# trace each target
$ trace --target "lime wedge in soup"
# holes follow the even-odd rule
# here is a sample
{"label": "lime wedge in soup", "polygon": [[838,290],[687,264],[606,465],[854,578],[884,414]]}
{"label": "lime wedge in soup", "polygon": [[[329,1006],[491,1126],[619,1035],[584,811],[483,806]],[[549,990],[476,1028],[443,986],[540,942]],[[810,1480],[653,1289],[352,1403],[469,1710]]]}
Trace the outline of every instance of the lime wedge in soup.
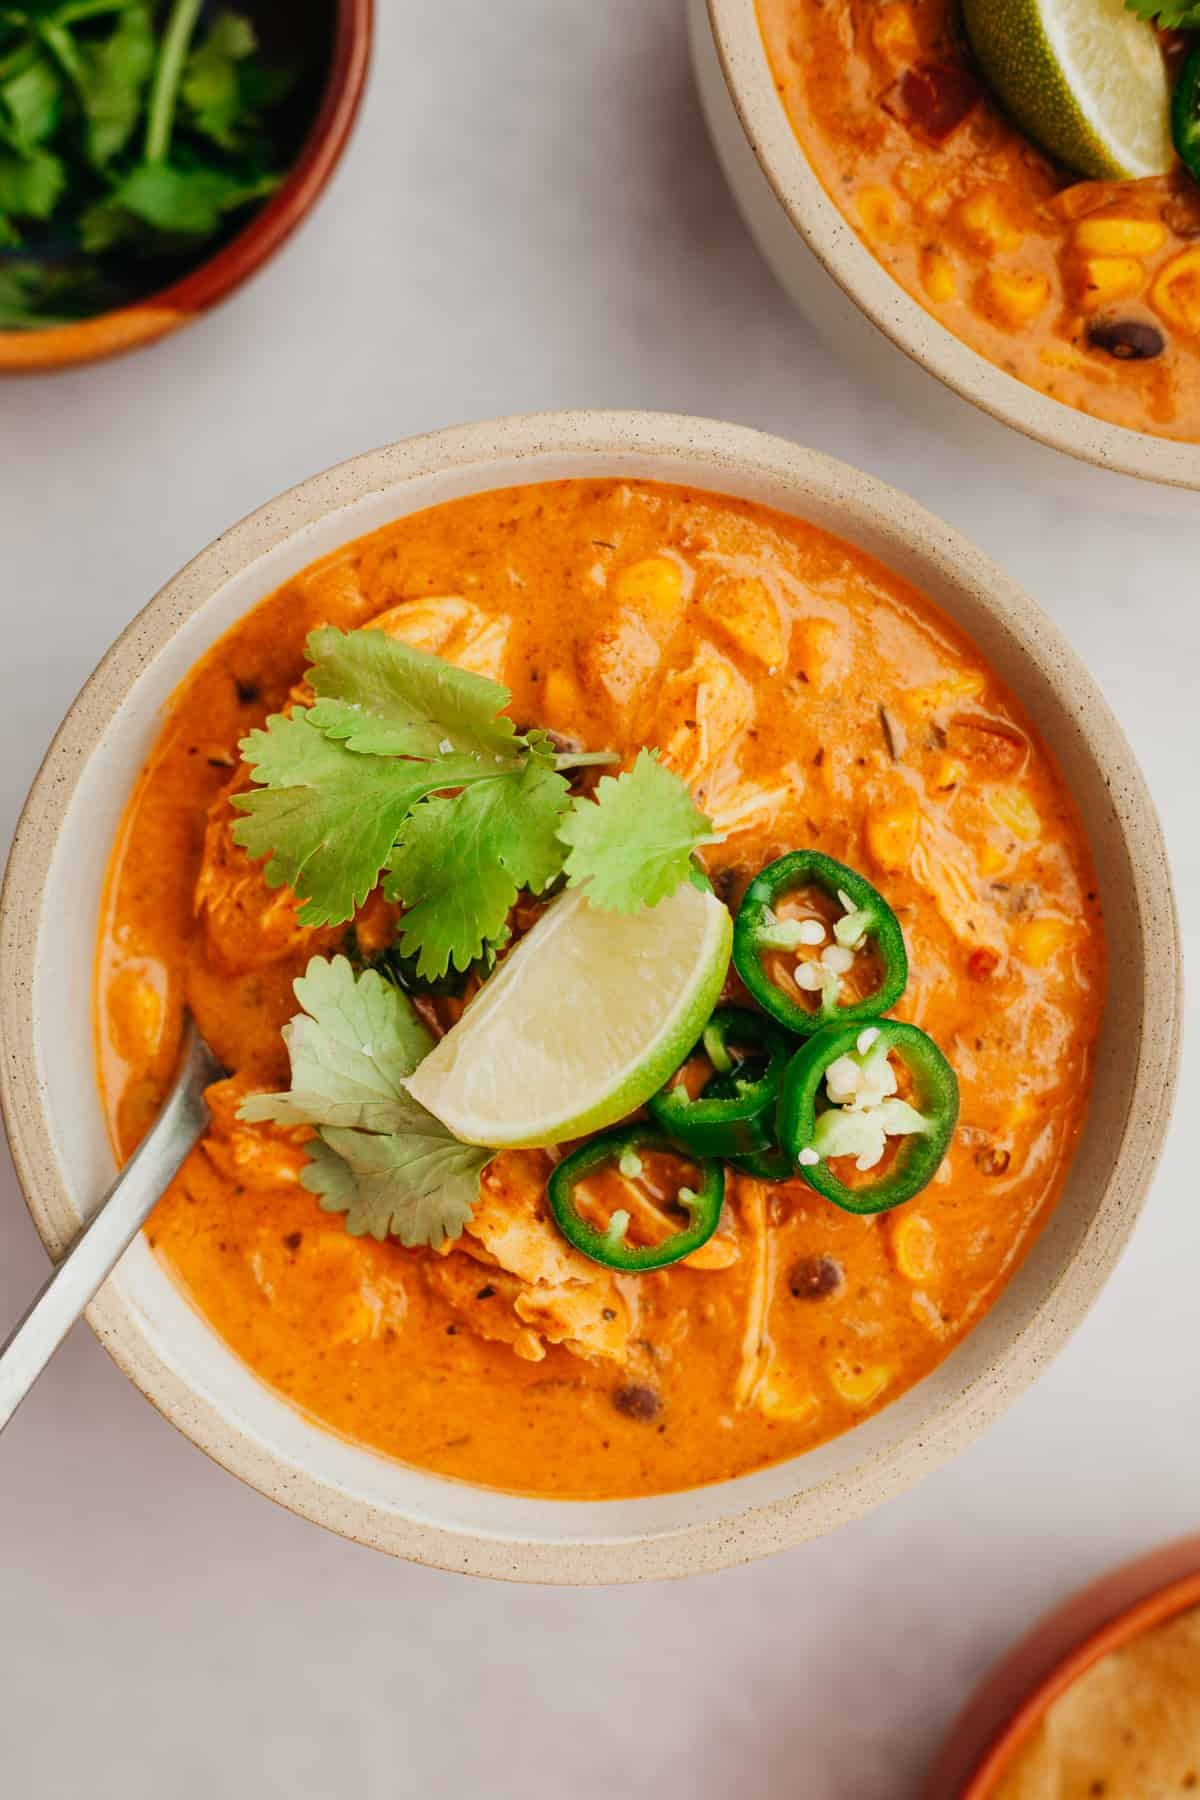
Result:
{"label": "lime wedge in soup", "polygon": [[1165,173],[1173,164],[1166,65],[1154,27],[1128,11],[1122,0],[964,0],[964,18],[970,41],[987,80],[1018,124],[1040,147],[1083,176],[1094,179],[1135,179]]}
{"label": "lime wedge in soup", "polygon": [[710,890],[686,881],[658,905],[625,915],[591,907],[583,890],[569,890],[553,902],[407,1083],[413,1096],[463,1141],[497,1148],[557,1144],[613,1124],[643,1104],[671,1075],[700,1036],[723,986],[731,954],[731,915]]}

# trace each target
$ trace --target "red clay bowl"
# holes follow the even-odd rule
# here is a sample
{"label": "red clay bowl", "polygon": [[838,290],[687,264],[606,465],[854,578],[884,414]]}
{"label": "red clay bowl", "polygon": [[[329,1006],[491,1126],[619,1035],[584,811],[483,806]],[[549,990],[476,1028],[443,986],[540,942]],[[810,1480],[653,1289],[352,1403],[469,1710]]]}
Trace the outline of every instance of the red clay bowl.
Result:
{"label": "red clay bowl", "polygon": [[1112,1572],[1072,1596],[1044,1618],[1000,1660],[959,1716],[923,1792],[923,1800],[988,1800],[1051,1704],[1101,1658],[1200,1603],[1200,1537],[1192,1537],[1170,1544]]}
{"label": "red clay bowl", "polygon": [[72,324],[31,331],[0,331],[0,375],[57,371],[151,344],[186,325],[230,295],[273,256],[314,207],[345,150],[363,96],[373,38],[375,0],[333,0],[334,20],[327,76],[317,114],[287,178],[265,206],[215,254],[168,287],[131,304]]}

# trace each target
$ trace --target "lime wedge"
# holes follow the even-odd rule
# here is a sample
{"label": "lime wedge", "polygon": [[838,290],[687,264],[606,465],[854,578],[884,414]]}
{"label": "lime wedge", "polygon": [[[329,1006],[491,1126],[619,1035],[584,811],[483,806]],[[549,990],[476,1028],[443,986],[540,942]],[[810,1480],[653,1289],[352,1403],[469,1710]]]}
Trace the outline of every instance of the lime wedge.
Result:
{"label": "lime wedge", "polygon": [[1039,146],[1083,176],[1095,179],[1135,179],[1164,173],[1173,166],[1167,70],[1155,29],[1129,11],[1121,0],[963,0],[967,32],[983,72],[1017,123]]}
{"label": "lime wedge", "polygon": [[613,1124],[644,1103],[664,1083],[700,1036],[721,991],[730,959],[732,924],[729,913],[712,892],[687,882],[656,906],[628,916],[592,908],[582,890],[571,890],[553,902],[407,1083],[413,1096],[463,1141],[497,1148],[556,1144]]}

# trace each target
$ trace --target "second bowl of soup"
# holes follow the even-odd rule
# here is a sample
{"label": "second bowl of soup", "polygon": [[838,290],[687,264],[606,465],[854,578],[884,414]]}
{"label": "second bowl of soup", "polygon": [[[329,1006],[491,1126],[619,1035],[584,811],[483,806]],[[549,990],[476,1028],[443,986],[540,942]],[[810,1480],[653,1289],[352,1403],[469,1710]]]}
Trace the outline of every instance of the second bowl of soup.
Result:
{"label": "second bowl of soup", "polygon": [[[958,0],[828,8],[812,0],[693,0],[690,19],[702,94],[721,159],[746,216],[783,282],[856,363],[867,362],[894,385],[903,379],[901,359],[886,355],[886,339],[964,400],[1041,442],[1105,468],[1185,487],[1200,487],[1200,252],[1200,183],[1165,141],[1136,149],[1157,172],[1120,179],[1094,146],[1079,152],[1091,175],[1050,155],[1011,117],[974,54]],[[1128,62],[1157,61],[1162,75],[1147,85],[1165,115],[1168,84],[1182,60],[1170,40],[1164,57],[1151,26],[1103,0],[1095,11],[1119,50],[1133,33]],[[974,14],[1003,14],[996,0],[972,0]],[[935,393],[926,383],[919,403],[927,411]],[[947,400],[944,417],[962,414]]]}
{"label": "second bowl of soup", "polygon": [[[60,734],[23,820],[5,891],[2,929],[19,980],[6,1031],[25,1047],[5,1092],[15,1152],[40,1229],[57,1246],[156,1115],[189,1010],[229,1073],[208,1092],[213,1122],[92,1315],[122,1365],[194,1438],[279,1499],[365,1540],[446,1565],[533,1578],[612,1579],[716,1565],[822,1530],[892,1491],[981,1425],[1061,1340],[1108,1272],[1159,1149],[1173,1077],[1178,955],[1168,879],[1153,811],[1104,703],[1050,626],[987,565],[906,500],[823,459],[730,427],[603,414],[481,427],[383,451],[317,479],[228,534],[159,596],[102,665]],[[62,883],[89,897],[63,933]]]}

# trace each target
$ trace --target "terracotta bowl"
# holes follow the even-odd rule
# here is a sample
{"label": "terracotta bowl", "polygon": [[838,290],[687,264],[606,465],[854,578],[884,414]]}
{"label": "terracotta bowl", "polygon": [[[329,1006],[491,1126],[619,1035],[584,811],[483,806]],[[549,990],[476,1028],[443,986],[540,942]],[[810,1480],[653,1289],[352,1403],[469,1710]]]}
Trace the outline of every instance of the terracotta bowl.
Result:
{"label": "terracotta bowl", "polygon": [[229,242],[171,286],[127,306],[74,323],[40,331],[0,331],[0,375],[57,371],[149,345],[186,325],[234,292],[274,255],[314,207],[345,150],[363,96],[373,36],[374,0],[329,0],[333,23],[328,68],[317,114],[285,181],[271,198]]}
{"label": "terracotta bowl", "polygon": [[[990,456],[1035,479],[1047,475],[1059,484],[1095,494],[1095,474],[1072,482],[1070,466],[1039,452],[1039,444],[1105,470],[1186,489],[1200,489],[1200,445],[1171,441],[1105,423],[1038,392],[997,367],[952,334],[887,273],[836,207],[803,153],[776,89],[757,20],[756,0],[688,0],[692,47],[701,97],[720,161],[752,233],[780,281],[825,337],[855,368],[866,369],[927,424],[971,439]],[[1024,445],[998,430],[993,421],[1025,435]],[[1145,505],[1145,496],[1130,493],[1131,503]],[[945,384],[941,393],[921,372]]]}
{"label": "terracotta bowl", "polygon": [[989,1800],[1054,1701],[1099,1660],[1158,1626],[1200,1605],[1200,1537],[1193,1536],[1152,1552],[1112,1572],[1067,1599],[1046,1616],[1002,1658],[961,1713],[929,1779],[923,1800]]}
{"label": "terracotta bowl", "polygon": [[898,1492],[977,1435],[1057,1351],[1100,1291],[1134,1222],[1162,1144],[1174,1085],[1180,1003],[1178,933],[1160,825],[1131,751],[1092,680],[1051,622],[996,567],[914,502],[844,465],[744,428],[667,416],[593,413],[537,416],[446,431],[373,452],[311,479],[231,529],[168,584],[116,642],[70,711],[35,782],[19,826],[0,903],[1,1099],[18,1171],[35,1222],[51,1254],[60,1254],[114,1174],[93,1071],[91,976],[102,877],[121,813],[173,690],[212,642],[263,596],[321,555],[402,515],[477,491],[549,479],[622,475],[678,483],[750,499],[809,519],[857,544],[918,585],[963,626],[1028,709],[1072,786],[1096,855],[1112,953],[1111,998],[1099,1048],[1092,1112],[1060,1206],[998,1304],[937,1372],[856,1430],[800,1458],[721,1485],[630,1502],[564,1503],[489,1492],[402,1466],[326,1433],[272,1393],[222,1344],[139,1239],[89,1311],[93,1328],[121,1366],[165,1415],[225,1466],[294,1510],[358,1540],[435,1565],[514,1579],[592,1583],[677,1575],[737,1563],[830,1530]]}

